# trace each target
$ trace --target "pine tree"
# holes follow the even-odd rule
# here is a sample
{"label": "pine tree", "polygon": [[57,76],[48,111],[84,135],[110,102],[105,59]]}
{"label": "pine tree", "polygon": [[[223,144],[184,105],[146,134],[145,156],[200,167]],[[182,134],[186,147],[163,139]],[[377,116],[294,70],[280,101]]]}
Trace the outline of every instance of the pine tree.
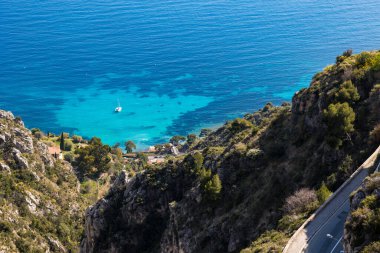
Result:
{"label": "pine tree", "polygon": [[324,119],[328,127],[328,133],[326,137],[328,142],[331,147],[337,148],[342,145],[342,139],[345,136],[350,139],[350,133],[354,131],[354,123],[356,115],[354,111],[347,102],[342,103],[330,104],[327,109],[323,113]]}
{"label": "pine tree", "polygon": [[130,140],[129,139],[126,143],[125,141],[125,148],[127,152],[128,153],[132,153],[135,148],[136,150],[136,146],[134,142]]}
{"label": "pine tree", "polygon": [[343,102],[347,102],[350,104],[352,104],[360,99],[360,96],[357,89],[353,84],[351,80],[349,80],[340,85],[339,89],[338,90],[335,94],[337,101],[343,103]]}
{"label": "pine tree", "polygon": [[63,151],[65,149],[65,145],[64,136],[63,132],[61,133],[60,142],[60,149]]}
{"label": "pine tree", "polygon": [[317,191],[317,197],[320,203],[321,204],[325,202],[330,196],[332,193],[327,187],[324,182],[323,182],[321,186]]}
{"label": "pine tree", "polygon": [[206,184],[204,189],[206,193],[207,198],[211,200],[216,200],[219,198],[222,187],[221,181],[218,175],[219,174],[215,174]]}

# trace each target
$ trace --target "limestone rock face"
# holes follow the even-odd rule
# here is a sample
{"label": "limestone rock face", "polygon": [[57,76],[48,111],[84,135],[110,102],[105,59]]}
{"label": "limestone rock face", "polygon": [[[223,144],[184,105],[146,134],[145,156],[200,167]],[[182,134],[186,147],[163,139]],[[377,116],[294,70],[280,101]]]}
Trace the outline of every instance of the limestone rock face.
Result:
{"label": "limestone rock face", "polygon": [[7,164],[0,162],[0,171],[5,171],[10,174],[11,173],[11,169],[10,168]]}
{"label": "limestone rock face", "polygon": [[27,169],[31,166],[28,162],[27,156],[33,156],[38,160],[34,162],[42,161],[42,167],[47,166],[52,167],[55,161],[53,157],[49,154],[47,146],[43,143],[38,141],[34,142],[31,132],[25,128],[23,122],[19,119],[15,118],[11,112],[0,110],[0,148],[4,149],[5,162],[2,167],[7,166],[10,164],[22,169]]}
{"label": "limestone rock face", "polygon": [[29,168],[29,165],[27,160],[23,157],[22,158],[22,153],[17,149],[16,148],[12,148],[12,153],[14,161],[15,161],[18,168],[26,169]]}
{"label": "limestone rock face", "polygon": [[[87,210],[85,220],[85,237],[81,244],[81,252],[106,252],[119,253],[126,252],[130,253],[141,252],[160,253],[237,252],[249,242],[246,238],[258,235],[257,229],[270,220],[265,216],[260,218],[264,224],[259,224],[249,208],[250,201],[245,202],[232,211],[221,202],[217,204],[208,203],[199,186],[199,182],[186,172],[184,167],[179,166],[174,169],[166,168],[154,173],[145,171],[129,179],[124,172],[116,180],[108,195]],[[234,164],[227,168],[219,168],[218,173],[231,176],[225,178],[225,187],[229,184],[228,180],[237,178],[228,170],[235,170],[238,165]],[[232,186],[225,191],[233,192],[236,187]],[[238,210],[239,214],[234,214]]]}
{"label": "limestone rock face", "polygon": [[14,115],[10,112],[8,111],[0,110],[0,118],[11,120],[14,120],[15,119]]}
{"label": "limestone rock face", "polygon": [[19,118],[15,118],[12,113],[0,110],[0,186],[1,190],[0,203],[0,219],[1,227],[0,252],[77,252],[79,248],[79,243],[84,210],[86,204],[77,190],[78,180],[70,164],[56,159],[49,154],[47,145],[34,137]]}
{"label": "limestone rock face", "polygon": [[[166,224],[169,213],[168,207],[168,200],[175,198],[172,191],[161,195],[161,191],[150,185],[145,180],[145,175],[138,175],[129,180],[125,172],[122,172],[110,190],[108,195],[89,208],[86,212],[85,233],[85,238],[82,242],[81,247],[81,252],[127,252],[143,252],[153,252],[154,249],[150,248],[150,245],[158,245]],[[110,236],[104,236],[105,233]]]}
{"label": "limestone rock face", "polygon": [[23,153],[27,153],[32,154],[34,150],[32,137],[30,135],[29,131],[22,130],[19,128],[14,128],[13,130],[14,138],[13,142],[16,148],[22,152]]}
{"label": "limestone rock face", "polygon": [[37,142],[36,147],[37,150],[40,155],[41,153],[41,158],[43,162],[46,166],[50,167],[54,166],[54,164],[55,160],[53,156],[52,156],[48,153],[48,149],[47,145],[41,142]]}

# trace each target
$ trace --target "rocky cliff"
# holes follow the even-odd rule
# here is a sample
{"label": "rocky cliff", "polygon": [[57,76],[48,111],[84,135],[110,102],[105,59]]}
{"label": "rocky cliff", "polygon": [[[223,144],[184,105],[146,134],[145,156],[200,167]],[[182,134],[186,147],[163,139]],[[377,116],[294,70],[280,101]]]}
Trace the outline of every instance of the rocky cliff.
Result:
{"label": "rocky cliff", "polygon": [[357,55],[346,52],[337,59],[337,64],[328,67],[322,72],[315,75],[309,88],[301,90],[293,97],[292,105],[286,104],[277,107],[269,104],[257,112],[229,122],[190,146],[186,155],[168,160],[166,164],[151,167],[129,179],[123,173],[109,193],[86,211],[85,236],[81,245],[81,252],[201,252],[238,252],[245,248],[244,252],[280,252],[286,240],[297,227],[301,214],[286,215],[283,206],[286,199],[302,187],[319,188],[324,181],[331,190],[336,189],[367,156],[380,141],[374,133],[380,120],[378,112],[380,88],[380,56],[380,52],[370,52]]}
{"label": "rocky cliff", "polygon": [[380,173],[376,173],[364,180],[362,187],[355,192],[351,197],[350,201],[351,207],[350,212],[345,224],[344,239],[344,246],[345,252],[349,253],[366,252],[364,253],[380,252],[380,197]]}
{"label": "rocky cliff", "polygon": [[78,242],[82,232],[82,216],[84,209],[83,201],[77,190],[78,182],[70,164],[62,161],[58,161],[48,153],[48,147],[34,137],[19,118],[15,118],[12,113],[0,110],[0,252],[72,252],[78,250]]}

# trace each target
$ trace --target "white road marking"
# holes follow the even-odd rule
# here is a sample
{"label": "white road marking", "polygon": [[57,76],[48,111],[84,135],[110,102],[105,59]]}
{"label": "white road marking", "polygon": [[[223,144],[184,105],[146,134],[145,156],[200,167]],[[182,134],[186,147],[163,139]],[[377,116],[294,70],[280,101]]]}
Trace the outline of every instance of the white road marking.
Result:
{"label": "white road marking", "polygon": [[344,237],[342,236],[337,242],[333,248],[330,253],[333,253],[335,249],[338,245],[342,239]]}

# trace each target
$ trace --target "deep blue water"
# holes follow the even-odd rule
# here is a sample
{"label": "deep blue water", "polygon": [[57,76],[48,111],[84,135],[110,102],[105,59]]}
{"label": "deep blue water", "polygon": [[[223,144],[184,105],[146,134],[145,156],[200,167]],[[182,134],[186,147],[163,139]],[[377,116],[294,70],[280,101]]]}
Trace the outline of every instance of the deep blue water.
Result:
{"label": "deep blue water", "polygon": [[[213,126],[226,120],[254,110],[271,101],[277,104],[290,99],[295,91],[308,85],[313,74],[334,61],[336,55],[348,48],[353,48],[355,52],[380,48],[380,0],[359,1],[337,0],[333,1],[263,0],[198,1],[178,0],[130,0],[126,1],[72,0],[27,1],[0,0],[0,108],[12,111],[23,118],[27,126],[54,132],[69,131],[89,137],[95,135],[111,144],[131,139],[143,146],[162,141],[175,134],[185,134],[206,126]],[[118,114],[112,113],[119,99],[124,111]]]}

